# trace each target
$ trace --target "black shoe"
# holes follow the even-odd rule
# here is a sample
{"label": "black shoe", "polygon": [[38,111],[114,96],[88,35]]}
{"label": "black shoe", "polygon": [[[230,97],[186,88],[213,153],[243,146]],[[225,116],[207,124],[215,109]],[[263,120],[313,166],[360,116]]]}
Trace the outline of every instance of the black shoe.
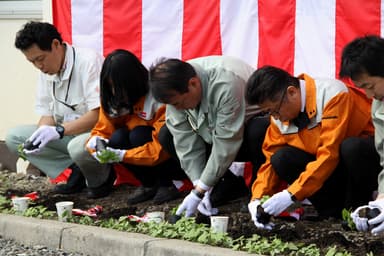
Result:
{"label": "black shoe", "polygon": [[135,204],[152,199],[156,194],[157,190],[156,187],[148,187],[140,186],[130,195],[128,197],[128,201],[127,199],[128,204]]}
{"label": "black shoe", "polygon": [[72,164],[69,168],[72,170],[71,174],[68,179],[66,184],[60,184],[55,186],[54,188],[54,192],[60,194],[69,194],[81,192],[86,186],[85,178],[84,177],[80,170],[80,169],[76,164]]}
{"label": "black shoe", "polygon": [[156,194],[153,199],[153,202],[156,204],[161,204],[175,199],[179,197],[180,197],[180,193],[176,187],[172,185],[168,187],[162,186],[159,187]]}
{"label": "black shoe", "polygon": [[212,207],[217,207],[237,198],[242,197],[248,194],[248,189],[246,185],[243,177],[234,175],[229,169],[214,187],[211,193],[210,198]]}
{"label": "black shoe", "polygon": [[114,170],[111,166],[109,175],[106,181],[101,186],[94,188],[88,188],[87,197],[93,199],[104,197],[109,195],[111,192],[113,188],[113,185],[116,179],[116,175]]}

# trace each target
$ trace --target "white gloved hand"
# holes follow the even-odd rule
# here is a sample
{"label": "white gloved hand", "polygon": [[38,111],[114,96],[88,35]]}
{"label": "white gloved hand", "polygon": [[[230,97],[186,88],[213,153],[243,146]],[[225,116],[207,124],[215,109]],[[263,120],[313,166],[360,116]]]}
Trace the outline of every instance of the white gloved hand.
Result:
{"label": "white gloved hand", "polygon": [[380,214],[374,218],[373,218],[367,221],[370,226],[377,225],[379,226],[374,227],[371,231],[372,234],[378,234],[383,232],[384,230],[384,198],[383,198],[373,201],[369,202],[369,206],[373,208],[377,208],[380,210]]}
{"label": "white gloved hand", "polygon": [[292,204],[294,203],[291,198],[291,194],[286,190],[284,190],[280,192],[275,194],[264,203],[263,204],[264,211],[269,214],[275,216],[279,215],[282,212],[286,209]]}
{"label": "white gloved hand", "polygon": [[206,216],[216,215],[218,212],[218,208],[212,208],[211,202],[210,199],[210,194],[212,190],[211,188],[210,190],[206,191],[204,196],[202,200],[199,204],[197,208],[199,212]]}
{"label": "white gloved hand", "polygon": [[270,230],[273,228],[274,224],[271,222],[265,224],[258,222],[257,217],[257,209],[260,204],[260,200],[256,199],[254,200],[252,200],[248,205],[248,209],[251,215],[251,219],[252,219],[256,227],[262,229]]}
{"label": "white gloved hand", "polygon": [[[60,138],[60,134],[57,131],[55,126],[42,125],[34,132],[28,140],[32,142],[34,146],[40,143],[39,148],[40,149],[41,149],[49,142],[53,140],[56,140]],[[35,152],[37,151],[33,150],[30,150],[32,151],[28,153]]]}
{"label": "white gloved hand", "polygon": [[103,140],[104,140],[107,144],[109,140],[100,136],[92,136],[88,141],[86,145],[87,148],[91,150],[96,150],[96,143],[98,139]]}
{"label": "white gloved hand", "polygon": [[359,214],[359,212],[361,209],[369,207],[368,205],[363,205],[365,206],[361,206],[356,209],[351,213],[351,217],[355,225],[357,230],[360,231],[367,231],[369,227],[368,223],[368,219],[364,217],[360,217]]}
{"label": "white gloved hand", "polygon": [[190,217],[195,214],[198,206],[202,199],[197,196],[192,190],[184,199],[180,206],[178,208],[176,212],[176,215],[182,216],[181,215],[185,210],[185,215],[186,217]]}

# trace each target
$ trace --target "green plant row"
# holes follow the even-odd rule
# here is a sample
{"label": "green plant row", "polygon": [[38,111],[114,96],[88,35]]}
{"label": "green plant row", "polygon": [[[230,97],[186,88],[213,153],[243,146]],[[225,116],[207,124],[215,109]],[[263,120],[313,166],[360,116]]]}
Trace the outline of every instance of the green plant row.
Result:
{"label": "green plant row", "polygon": [[[67,221],[74,223],[113,229],[121,231],[146,234],[151,236],[172,239],[179,239],[215,246],[230,248],[234,250],[273,256],[278,255],[301,256],[321,256],[320,249],[314,244],[306,245],[289,242],[285,242],[276,237],[270,238],[262,237],[255,234],[249,238],[241,237],[233,239],[225,233],[218,233],[212,232],[206,224],[197,224],[193,218],[189,218],[183,217],[173,225],[167,222],[156,223],[154,222],[139,222],[133,221],[125,216],[115,219],[111,218],[106,220],[93,219],[87,216],[70,216]],[[31,217],[43,219],[57,219],[57,215],[55,211],[49,211],[44,207],[31,205],[22,215],[26,217]],[[11,206],[11,201],[0,195],[0,213],[15,214]],[[344,250],[340,252],[336,246],[328,248],[325,256],[350,256],[351,254]]]}

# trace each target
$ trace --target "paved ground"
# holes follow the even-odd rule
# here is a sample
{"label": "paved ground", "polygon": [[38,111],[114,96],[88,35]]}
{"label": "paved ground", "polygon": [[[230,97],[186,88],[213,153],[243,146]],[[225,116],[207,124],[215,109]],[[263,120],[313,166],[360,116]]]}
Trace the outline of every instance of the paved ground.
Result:
{"label": "paved ground", "polygon": [[[252,255],[247,253],[235,251],[228,249],[209,246],[185,241],[150,237],[146,235],[123,232],[102,228],[49,220],[44,220],[11,215],[0,214],[0,236],[7,239],[12,239],[27,246],[42,246],[51,249],[60,249],[60,252],[74,252],[85,255],[98,256],[119,256],[123,255],[134,256],[176,256],[180,255],[185,256],[241,256]],[[68,254],[56,254],[59,255],[70,255]]]}

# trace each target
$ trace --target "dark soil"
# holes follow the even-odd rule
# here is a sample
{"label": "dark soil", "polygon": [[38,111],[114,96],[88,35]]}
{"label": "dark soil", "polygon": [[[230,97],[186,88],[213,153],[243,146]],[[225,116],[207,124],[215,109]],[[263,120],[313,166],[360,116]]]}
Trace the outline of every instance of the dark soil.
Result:
{"label": "dark soil", "polygon": [[[342,221],[333,219],[323,220],[316,219],[316,213],[311,206],[306,206],[304,209],[305,220],[295,221],[288,219],[283,219],[271,218],[276,225],[272,231],[259,230],[255,227],[246,208],[247,198],[241,198],[219,207],[220,214],[230,216],[228,234],[234,238],[242,236],[246,237],[250,237],[254,234],[258,234],[264,236],[276,236],[285,241],[308,244],[315,243],[317,246],[325,251],[327,247],[336,245],[339,250],[345,249],[353,255],[365,255],[371,251],[374,255],[384,255],[384,248],[383,235],[378,236],[374,236],[368,233],[347,230],[342,227]],[[40,196],[36,203],[42,205],[55,212],[55,203],[59,201],[69,200],[74,202],[74,208],[79,208],[85,210],[100,204],[103,208],[100,218],[108,218],[112,217],[116,218],[129,215],[143,216],[147,211],[164,211],[166,214],[166,219],[170,219],[170,211],[182,201],[184,194],[179,199],[160,205],[155,205],[150,201],[134,205],[128,205],[126,201],[126,197],[135,187],[127,185],[122,185],[115,187],[114,191],[107,197],[99,199],[87,199],[85,191],[81,193],[69,195],[59,195],[52,192],[53,186],[46,177],[19,174],[0,171],[0,194],[21,196],[28,193],[36,191]],[[208,219],[200,215],[196,217],[197,222],[204,222],[208,223]]]}

